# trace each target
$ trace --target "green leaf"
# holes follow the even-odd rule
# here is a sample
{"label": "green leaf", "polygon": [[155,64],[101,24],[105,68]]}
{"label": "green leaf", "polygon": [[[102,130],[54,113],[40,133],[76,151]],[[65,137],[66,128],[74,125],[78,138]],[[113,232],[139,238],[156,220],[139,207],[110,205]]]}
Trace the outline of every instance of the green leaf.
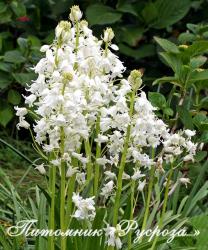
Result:
{"label": "green leaf", "polygon": [[196,36],[195,35],[188,32],[183,32],[185,33],[181,33],[178,38],[179,42],[182,44],[189,42],[193,42],[196,38]]}
{"label": "green leaf", "polygon": [[17,39],[17,42],[19,46],[21,51],[23,52],[27,49],[28,45],[28,43],[27,39],[20,37]]}
{"label": "green leaf", "polygon": [[7,5],[5,3],[1,2],[0,3],[0,13],[2,13],[6,11],[7,9]]}
{"label": "green leaf", "polygon": [[26,9],[24,4],[19,1],[12,1],[10,5],[13,11],[16,15],[18,17],[27,15],[26,14]]}
{"label": "green leaf", "polygon": [[34,73],[14,73],[12,74],[16,81],[22,85],[22,86],[26,86],[26,84],[28,84],[32,81],[30,80],[34,80],[36,76],[36,74]]}
{"label": "green leaf", "polygon": [[151,27],[151,23],[155,23],[153,21],[158,18],[158,10],[155,4],[156,3],[148,2],[147,3],[145,7],[142,11],[142,15],[146,23],[150,25]]}
{"label": "green leaf", "polygon": [[194,125],[201,131],[208,130],[208,119],[205,114],[201,113],[197,114],[195,117],[194,115],[193,121]]}
{"label": "green leaf", "polygon": [[86,13],[87,19],[91,25],[96,25],[111,24],[116,22],[120,20],[122,16],[122,14],[121,14],[111,7],[100,4],[93,4],[95,5],[91,5],[87,8]]}
{"label": "green leaf", "polygon": [[19,104],[21,100],[21,96],[18,91],[14,90],[10,89],[12,90],[9,90],[8,95],[8,102],[12,103],[13,105],[17,105]]}
{"label": "green leaf", "polygon": [[6,126],[13,117],[14,113],[13,115],[13,111],[11,107],[7,105],[3,110],[0,110],[0,124],[5,127],[6,127]]}
{"label": "green leaf", "polygon": [[170,26],[177,22],[185,16],[188,12],[191,6],[191,1],[189,0],[182,0],[184,1],[178,0],[171,1],[169,0],[157,0],[155,3],[158,13],[158,15],[157,19],[152,26],[152,27],[160,29],[163,28]]}
{"label": "green leaf", "polygon": [[0,24],[2,24],[7,23],[11,21],[12,13],[8,8],[5,12],[0,13]]}
{"label": "green leaf", "polygon": [[120,42],[121,41],[122,41],[126,43],[131,46],[136,46],[138,42],[142,37],[144,30],[144,28],[139,26],[124,26],[116,32],[116,36]]}
{"label": "green leaf", "polygon": [[169,116],[173,116],[174,113],[172,109],[168,107],[164,108],[166,109],[163,109],[164,114],[168,115]]}
{"label": "green leaf", "polygon": [[0,62],[0,70],[1,70],[5,72],[11,72],[12,68],[12,64],[10,63]]}
{"label": "green leaf", "polygon": [[166,39],[161,38],[157,37],[154,37],[155,40],[166,52],[179,53],[179,50],[177,46],[173,43]]}
{"label": "green leaf", "polygon": [[158,54],[161,56],[161,61],[162,61],[170,67],[171,67],[174,72],[178,77],[178,79],[181,73],[182,63],[179,57],[178,56],[178,55],[171,53],[166,52],[162,52]]}
{"label": "green leaf", "polygon": [[165,83],[170,83],[174,85],[181,86],[178,82],[178,79],[175,77],[161,77],[163,78],[156,79],[153,83],[153,85]]}
{"label": "green leaf", "polygon": [[138,14],[133,5],[128,3],[124,3],[120,5],[117,7],[117,9],[118,11],[126,13],[129,13],[135,16],[138,16]]}
{"label": "green leaf", "polygon": [[0,72],[0,89],[2,89],[2,90],[6,88],[12,83],[12,79],[10,75],[6,73],[2,72]]}
{"label": "green leaf", "polygon": [[4,60],[5,62],[9,62],[13,63],[18,64],[25,62],[26,60],[23,56],[21,52],[17,50],[11,50],[13,51],[9,51],[4,54]]}
{"label": "green leaf", "polygon": [[190,66],[193,68],[198,68],[205,64],[206,60],[207,62],[207,57],[203,56],[196,56],[198,57],[193,57],[190,61]]}
{"label": "green leaf", "polygon": [[162,108],[166,107],[166,101],[165,97],[161,94],[157,92],[149,92],[148,95],[148,97],[153,106],[158,107],[161,109],[164,109]]}
{"label": "green leaf", "polygon": [[192,226],[197,230],[199,230],[200,234],[196,237],[196,244],[194,246],[198,248],[196,249],[204,249],[207,244],[207,239],[208,225],[207,220],[208,222],[208,215],[202,214],[193,217],[189,219]]}
{"label": "green leaf", "polygon": [[197,41],[192,44],[193,45],[188,46],[188,48],[184,50],[183,54],[189,57],[193,57],[199,55],[203,53],[208,52],[208,41]]}
{"label": "green leaf", "polygon": [[120,43],[119,46],[120,51],[121,53],[130,57],[132,57],[136,59],[139,59],[152,56],[155,55],[155,48],[154,46],[150,44],[141,46],[137,49],[133,49],[130,47],[124,44]]}
{"label": "green leaf", "polygon": [[191,74],[190,79],[190,81],[195,82],[195,81],[206,80],[208,79],[208,70],[205,70],[201,71],[195,71]]}
{"label": "green leaf", "polygon": [[193,130],[193,123],[192,118],[189,112],[186,108],[182,106],[178,106],[177,110],[178,109],[179,116],[181,120],[185,127],[185,128]]}

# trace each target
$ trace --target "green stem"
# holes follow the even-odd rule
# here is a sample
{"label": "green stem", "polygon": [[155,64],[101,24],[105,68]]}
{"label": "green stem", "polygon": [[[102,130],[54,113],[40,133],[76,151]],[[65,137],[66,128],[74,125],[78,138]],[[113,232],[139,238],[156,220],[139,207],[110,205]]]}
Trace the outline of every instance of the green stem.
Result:
{"label": "green stem", "polygon": [[155,168],[156,167],[152,166],[150,172],[150,178],[148,187],[148,191],[147,198],[145,206],[146,206],[145,211],[142,227],[141,231],[145,230],[146,228],[147,221],[149,214],[149,210],[151,198],[152,191],[153,187],[154,179]]}
{"label": "green stem", "polygon": [[[60,200],[60,219],[61,231],[64,232],[65,230],[65,197],[66,177],[65,163],[62,159],[61,162],[61,180],[60,191],[61,195]],[[60,149],[61,155],[62,157],[64,153],[64,141],[65,139],[64,130],[62,126],[61,131],[61,145]],[[66,237],[61,236],[61,249],[64,250],[66,249]]]}
{"label": "green stem", "polygon": [[[51,202],[49,218],[49,230],[55,231],[55,193],[56,175],[56,168],[55,166],[51,166],[49,172],[49,184],[50,186]],[[54,236],[49,236],[49,250],[54,250],[55,243],[54,242]]]}
{"label": "green stem", "polygon": [[[126,136],[124,144],[124,147],[123,151],[119,168],[119,171],[117,183],[117,189],[116,193],[114,210],[113,221],[113,226],[116,226],[117,224],[118,218],[119,206],[122,189],[122,178],[125,166],[126,159],[127,155],[128,146],[130,138],[131,126],[131,124],[129,124],[127,128]],[[131,120],[133,114],[134,108],[134,103],[136,91],[135,87],[132,92],[132,94],[130,102],[130,109],[129,114]]]}
{"label": "green stem", "polygon": [[[92,177],[93,172],[92,169],[91,154],[91,146],[88,138],[87,140],[86,138],[85,143],[84,141],[86,155],[88,159],[87,168],[87,183],[90,183],[90,181]],[[90,194],[94,193],[93,192],[93,186],[90,190]]]}
{"label": "green stem", "polygon": [[[135,185],[135,181],[133,180],[131,184],[131,207],[130,212],[131,210],[130,215],[130,221],[134,220],[133,219],[134,211],[134,195]],[[132,230],[130,230],[128,237],[128,250],[130,250],[132,245]]]}
{"label": "green stem", "polygon": [[[164,217],[166,210],[168,198],[169,188],[171,182],[171,178],[173,174],[173,164],[171,164],[171,167],[166,186],[164,200],[162,210],[161,216],[159,222],[158,228],[161,229],[162,229]],[[158,239],[158,236],[156,236],[153,242],[152,246],[150,250],[154,250]]]}
{"label": "green stem", "polygon": [[[94,185],[94,195],[96,196],[98,191],[99,177],[100,167],[96,162],[95,166],[95,170]],[[96,146],[96,159],[100,158],[101,154],[101,146],[97,141]],[[97,134],[97,137],[100,132],[100,116],[98,116],[96,126],[96,136]]]}

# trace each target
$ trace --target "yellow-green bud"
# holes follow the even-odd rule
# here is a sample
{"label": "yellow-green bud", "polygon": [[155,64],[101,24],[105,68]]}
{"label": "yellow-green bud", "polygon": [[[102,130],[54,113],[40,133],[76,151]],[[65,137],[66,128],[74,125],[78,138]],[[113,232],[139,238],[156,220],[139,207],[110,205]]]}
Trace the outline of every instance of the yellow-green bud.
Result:
{"label": "yellow-green bud", "polygon": [[131,70],[130,76],[129,74],[128,80],[132,87],[138,89],[142,84],[142,75],[141,71],[137,70],[133,70],[132,72]]}
{"label": "yellow-green bud", "polygon": [[186,45],[182,44],[184,45],[179,45],[179,49],[183,51],[187,49],[188,47],[188,45]]}
{"label": "yellow-green bud", "polygon": [[113,28],[107,28],[104,32],[104,36],[103,41],[107,43],[110,42],[111,42],[111,41],[114,37],[114,33],[112,29]]}
{"label": "yellow-green bud", "polygon": [[63,75],[64,81],[72,81],[73,79],[73,75],[72,74],[68,72],[64,72]]}
{"label": "yellow-green bud", "polygon": [[63,33],[67,33],[69,32],[71,27],[71,23],[67,21],[61,21],[57,26],[55,31],[56,35],[57,39],[58,38],[62,35],[62,36],[66,34]]}
{"label": "yellow-green bud", "polygon": [[85,20],[83,20],[80,22],[80,26],[83,27],[88,27],[88,22]]}
{"label": "yellow-green bud", "polygon": [[78,22],[80,20],[82,16],[82,12],[80,10],[79,6],[75,5],[73,7],[72,5],[71,11],[69,15],[69,19],[73,22]]}
{"label": "yellow-green bud", "polygon": [[196,70],[197,72],[201,72],[205,70],[201,68],[197,68]]}

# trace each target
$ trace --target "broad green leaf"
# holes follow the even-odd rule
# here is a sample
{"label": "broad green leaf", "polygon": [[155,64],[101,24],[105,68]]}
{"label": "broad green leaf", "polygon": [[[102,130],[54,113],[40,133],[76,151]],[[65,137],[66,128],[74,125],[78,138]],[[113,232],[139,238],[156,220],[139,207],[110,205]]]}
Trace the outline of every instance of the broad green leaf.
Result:
{"label": "broad green leaf", "polygon": [[129,13],[135,16],[138,16],[138,14],[133,5],[133,4],[128,3],[124,3],[120,5],[117,7],[117,9],[118,11],[126,13]]}
{"label": "broad green leaf", "polygon": [[19,46],[21,51],[23,52],[27,49],[28,45],[28,43],[27,39],[20,37],[17,39],[17,42]]}
{"label": "broad green leaf", "polygon": [[158,14],[158,10],[155,4],[156,3],[151,2],[147,2],[146,6],[145,7],[142,11],[142,14],[143,18],[148,25],[151,26],[152,22],[153,24],[154,22],[158,17],[159,13]]}
{"label": "broad green leaf", "polygon": [[0,24],[4,24],[10,22],[11,21],[12,13],[8,8],[5,12],[0,13]]}
{"label": "broad green leaf", "polygon": [[10,89],[12,90],[9,90],[8,95],[8,101],[14,105],[18,105],[19,104],[21,100],[21,96],[18,91],[14,90]]}
{"label": "broad green leaf", "polygon": [[178,38],[179,42],[182,44],[189,42],[193,42],[196,38],[196,36],[195,35],[188,32],[183,32],[185,33],[181,33]]}
{"label": "broad green leaf", "polygon": [[172,109],[168,107],[164,108],[166,109],[163,109],[164,114],[168,115],[169,116],[173,116],[174,113]]}
{"label": "broad green leaf", "polygon": [[162,52],[158,54],[161,56],[161,60],[170,67],[171,67],[174,72],[178,77],[179,78],[181,74],[181,69],[183,65],[182,64],[181,60],[179,56],[175,54],[166,52]]}
{"label": "broad green leaf", "polygon": [[31,80],[34,80],[36,76],[36,74],[32,73],[14,73],[12,74],[16,81],[22,85],[22,86],[26,86],[26,84],[30,84]]}
{"label": "broad green leaf", "polygon": [[178,108],[179,117],[184,125],[185,128],[193,130],[193,123],[192,118],[190,114],[189,110],[188,110],[183,106],[178,106],[177,110]]}
{"label": "broad green leaf", "polygon": [[201,71],[195,71],[191,74],[190,79],[190,81],[195,82],[195,81],[206,80],[208,79],[208,70],[205,70]]}
{"label": "broad green leaf", "polygon": [[161,38],[157,37],[154,37],[155,40],[166,52],[179,53],[179,50],[177,46],[173,43],[166,39]]}
{"label": "broad green leaf", "polygon": [[4,72],[0,72],[0,91],[2,88],[2,90],[6,88],[12,83],[12,79],[10,75]]}
{"label": "broad green leaf", "polygon": [[125,27],[120,27],[122,28],[117,31],[119,32],[116,32],[116,36],[120,42],[121,41],[122,41],[126,43],[131,46],[136,46],[138,42],[141,38],[143,34],[144,30],[144,28],[140,26],[123,26]]}
{"label": "broad green leaf", "polygon": [[26,15],[26,9],[24,4],[22,3],[20,2],[22,1],[12,1],[10,5],[13,11],[17,17],[24,16]]}
{"label": "broad green leaf", "polygon": [[5,72],[11,72],[12,68],[12,64],[10,63],[0,62],[0,70],[1,70]]}
{"label": "broad green leaf", "polygon": [[20,51],[16,50],[11,50],[13,51],[9,51],[4,54],[4,60],[5,62],[9,62],[17,64],[22,63],[26,61],[25,57],[23,57],[22,53]]}
{"label": "broad green leaf", "polygon": [[122,14],[118,12],[114,9],[108,6],[100,4],[96,4],[92,5],[89,5],[86,11],[87,20],[88,20],[91,25],[96,25],[111,24],[116,22],[120,20],[122,16]]}
{"label": "broad green leaf", "polygon": [[165,83],[170,83],[174,85],[181,86],[178,82],[178,79],[175,77],[161,77],[163,78],[156,79],[153,83],[153,85]]}
{"label": "broad green leaf", "polygon": [[185,50],[184,50],[183,54],[187,56],[188,57],[193,57],[199,55],[203,53],[208,52],[208,41],[203,40],[205,41],[197,41],[192,44],[193,45],[187,46],[189,47]]}
{"label": "broad green leaf", "polygon": [[120,43],[119,46],[120,51],[121,53],[130,57],[132,57],[136,59],[139,59],[147,57],[152,56],[155,54],[155,47],[152,45],[151,44],[145,45],[142,46],[137,49],[133,49],[130,47],[124,44]]}
{"label": "broad green leaf", "polygon": [[206,130],[206,125],[208,125],[208,119],[206,115],[202,113],[198,113],[195,117],[194,115],[193,121],[194,125],[200,130],[202,130],[200,131]]}
{"label": "broad green leaf", "polygon": [[190,66],[193,68],[198,68],[205,64],[206,60],[207,62],[207,57],[203,56],[199,56],[197,57],[193,57],[190,61]]}
{"label": "broad green leaf", "polygon": [[5,107],[4,109],[0,110],[0,124],[5,127],[6,127],[6,126],[13,117],[14,113],[13,115],[13,111],[11,107],[9,106]]}
{"label": "broad green leaf", "polygon": [[166,106],[166,101],[165,97],[161,94],[157,92],[149,92],[148,94],[148,98],[150,102],[151,102],[153,106],[158,107],[161,109],[165,108]]}
{"label": "broad green leaf", "polygon": [[160,29],[163,28],[167,27],[177,22],[185,16],[188,12],[191,6],[191,1],[189,0],[182,0],[184,1],[178,0],[171,1],[169,0],[156,0],[155,5],[158,11],[158,17],[157,19],[152,26],[152,27]]}
{"label": "broad green leaf", "polygon": [[7,9],[7,7],[6,3],[2,2],[0,2],[0,13],[2,13],[6,11]]}

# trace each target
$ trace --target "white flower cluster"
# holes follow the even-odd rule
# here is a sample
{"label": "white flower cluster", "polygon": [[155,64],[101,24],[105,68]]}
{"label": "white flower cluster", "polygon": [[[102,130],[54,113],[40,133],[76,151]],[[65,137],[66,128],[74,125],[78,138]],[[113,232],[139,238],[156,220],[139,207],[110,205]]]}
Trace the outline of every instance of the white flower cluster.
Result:
{"label": "white flower cluster", "polygon": [[94,208],[95,203],[93,199],[95,198],[93,197],[84,199],[78,194],[73,193],[73,195],[72,199],[74,203],[77,208],[73,217],[77,218],[79,220],[85,220],[83,219],[93,220],[95,216],[95,206]]}
{"label": "white flower cluster", "polygon": [[[52,45],[43,45],[41,50],[45,55],[34,68],[39,77],[26,90],[31,94],[25,97],[25,102],[38,117],[33,126],[36,141],[46,154],[53,152],[56,157],[50,162],[55,166],[60,166],[64,160],[68,168],[66,174],[69,178],[75,174],[78,185],[85,185],[85,167],[88,163],[97,164],[104,169],[109,168],[105,173],[107,182],[102,188],[101,193],[106,199],[114,192],[115,170],[119,163],[129,128],[130,132],[128,143],[127,160],[140,167],[148,168],[156,163],[155,159],[149,156],[150,149],[155,149],[159,147],[164,147],[160,157],[169,162],[180,155],[185,151],[186,155],[184,160],[192,160],[196,150],[196,145],[191,142],[190,137],[195,134],[191,131],[185,131],[186,139],[183,134],[170,134],[168,129],[162,120],[157,118],[154,113],[155,109],[147,99],[145,93],[141,91],[137,94],[142,83],[141,72],[134,70],[126,81],[122,76],[125,68],[113,50],[119,50],[112,42],[114,34],[111,28],[107,28],[104,32],[103,38],[100,40],[93,36],[92,31],[85,20],[81,20],[82,14],[78,6],[73,6],[69,15],[70,21],[61,21],[55,29],[56,37]],[[80,195],[73,194],[73,201],[77,208],[74,217],[81,219],[94,219],[95,211],[93,198],[83,199]],[[87,140],[97,144],[103,149],[101,155],[90,159],[85,152],[80,152],[81,147]],[[139,180],[139,191],[144,188],[146,181],[139,169],[135,167],[133,177],[125,175],[125,179]],[[29,128],[29,123],[24,119],[28,109],[15,107],[20,120],[18,127]],[[95,135],[95,130],[99,120],[99,134]],[[78,166],[74,167],[72,163],[75,158],[78,162]],[[133,109],[130,108],[133,97]],[[115,244],[120,246],[119,239]],[[113,232],[112,227],[109,234]]]}

